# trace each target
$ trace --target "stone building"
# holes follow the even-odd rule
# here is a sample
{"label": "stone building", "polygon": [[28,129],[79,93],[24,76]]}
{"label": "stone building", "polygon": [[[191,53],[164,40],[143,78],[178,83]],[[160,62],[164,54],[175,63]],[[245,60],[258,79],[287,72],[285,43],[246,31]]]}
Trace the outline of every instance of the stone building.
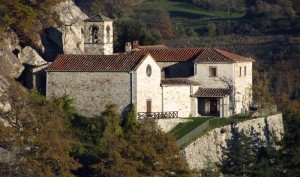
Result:
{"label": "stone building", "polygon": [[[196,114],[201,115],[216,115],[222,117],[226,117],[238,113],[243,113],[247,111],[252,101],[252,65],[253,59],[241,56],[214,48],[201,48],[179,49],[173,49],[165,49],[143,50],[133,51],[134,54],[144,54],[149,53],[154,57],[161,69],[162,75],[165,78],[186,78],[200,84],[200,88],[190,96],[197,98],[196,102],[197,108]],[[192,115],[196,115],[193,112]]]}
{"label": "stone building", "polygon": [[92,116],[99,115],[104,109],[106,104],[113,103],[118,105],[121,112],[125,112],[130,104],[135,104],[140,118],[162,116],[160,117],[174,116],[185,117],[203,115],[210,115],[222,117],[226,117],[236,113],[246,112],[252,99],[251,95],[252,75],[252,59],[244,57],[214,48],[178,49],[162,49],[142,50],[134,51],[129,54],[111,55],[59,55],[55,61],[47,70],[46,97],[69,95],[74,99],[75,105],[80,113],[87,116]]}
{"label": "stone building", "polygon": [[252,99],[251,92],[252,88],[252,65],[253,59],[234,54],[214,48],[173,49],[162,45],[150,46],[140,46],[137,40],[132,44],[126,43],[125,50],[125,54],[113,54],[113,20],[99,14],[84,20],[84,54],[60,54],[47,70],[46,97],[69,95],[74,99],[75,105],[80,114],[91,116],[99,115],[105,108],[107,104],[114,103],[118,105],[122,113],[125,113],[130,104],[135,104],[138,112],[139,118],[152,117],[183,117],[203,115],[206,116],[211,116],[227,117],[236,113],[242,113],[247,111]]}

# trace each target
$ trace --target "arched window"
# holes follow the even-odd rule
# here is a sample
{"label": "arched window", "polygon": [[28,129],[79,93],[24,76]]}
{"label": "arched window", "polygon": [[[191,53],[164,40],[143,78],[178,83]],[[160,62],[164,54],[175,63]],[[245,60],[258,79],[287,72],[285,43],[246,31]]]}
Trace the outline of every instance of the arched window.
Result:
{"label": "arched window", "polygon": [[98,34],[99,28],[96,26],[92,26],[91,29],[91,34],[90,32],[91,36],[91,42],[93,43],[97,43],[98,41]]}
{"label": "arched window", "polygon": [[108,26],[106,27],[107,37],[106,35],[107,39],[107,43],[111,42],[110,41],[110,35],[111,37],[110,30],[111,32],[110,26]]}

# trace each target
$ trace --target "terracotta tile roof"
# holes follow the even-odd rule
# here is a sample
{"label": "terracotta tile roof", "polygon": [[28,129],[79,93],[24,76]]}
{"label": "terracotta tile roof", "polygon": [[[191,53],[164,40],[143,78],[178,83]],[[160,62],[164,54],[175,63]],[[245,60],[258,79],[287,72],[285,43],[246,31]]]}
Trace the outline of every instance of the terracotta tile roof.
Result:
{"label": "terracotta tile roof", "polygon": [[205,62],[231,62],[244,61],[248,61],[253,62],[254,60],[250,58],[245,57],[231,53],[214,48],[195,48],[177,49],[169,48],[167,49],[144,49],[136,51],[133,51],[134,54],[143,54],[150,53],[156,61],[160,62],[167,61],[186,61]]}
{"label": "terracotta tile roof", "polygon": [[145,54],[150,53],[156,61],[160,62],[163,61],[186,61],[194,59],[203,49],[199,48],[180,49],[175,49],[169,48],[171,49],[149,49],[133,51],[134,54]]}
{"label": "terracotta tile roof", "polygon": [[228,62],[245,61],[254,61],[253,59],[241,56],[236,54],[230,53],[229,52],[214,48],[205,48],[198,56],[195,61],[198,63],[201,62]]}
{"label": "terracotta tile roof", "polygon": [[190,79],[182,78],[168,78],[166,79],[162,79],[161,81],[161,85],[193,85],[197,86],[195,85],[200,85],[200,84],[194,81],[188,80]]}
{"label": "terracotta tile roof", "polygon": [[222,88],[199,88],[195,94],[192,96],[197,97],[223,97],[229,95],[231,91],[230,89]]}
{"label": "terracotta tile roof", "polygon": [[133,55],[129,54],[119,55],[79,55],[65,54],[61,54],[63,55],[58,55],[58,56],[54,62],[52,63],[48,69],[48,71],[127,71],[134,70],[136,66],[137,67],[144,57],[144,55]]}
{"label": "terracotta tile roof", "polygon": [[100,22],[109,21],[113,21],[113,20],[101,14],[97,14],[95,15],[94,15],[84,20],[84,22]]}

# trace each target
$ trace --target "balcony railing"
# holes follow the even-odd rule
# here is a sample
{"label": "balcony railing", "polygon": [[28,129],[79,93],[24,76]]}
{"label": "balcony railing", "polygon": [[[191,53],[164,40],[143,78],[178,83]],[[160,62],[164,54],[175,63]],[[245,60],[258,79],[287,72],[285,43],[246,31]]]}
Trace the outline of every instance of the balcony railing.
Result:
{"label": "balcony railing", "polygon": [[161,119],[174,118],[178,118],[178,111],[170,111],[168,112],[138,112],[138,119]]}

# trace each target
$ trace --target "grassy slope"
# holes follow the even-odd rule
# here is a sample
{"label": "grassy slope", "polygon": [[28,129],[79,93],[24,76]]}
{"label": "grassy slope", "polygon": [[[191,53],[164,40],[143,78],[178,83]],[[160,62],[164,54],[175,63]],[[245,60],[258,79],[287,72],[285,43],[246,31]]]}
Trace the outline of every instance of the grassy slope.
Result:
{"label": "grassy slope", "polygon": [[164,0],[159,1],[161,2],[148,2],[144,3],[136,8],[136,12],[142,14],[140,15],[144,15],[152,10],[159,9],[163,9],[168,11],[175,26],[176,25],[182,26],[186,28],[199,29],[203,28],[207,23],[212,22],[220,22],[230,20],[237,20],[243,16],[243,14],[239,14],[235,13],[230,16],[226,12],[218,11],[209,11],[197,8],[186,3],[182,2],[175,2]]}
{"label": "grassy slope", "polygon": [[175,137],[177,140],[184,136],[202,124],[208,120],[210,118],[190,118],[193,120],[188,122],[183,123],[179,123],[170,133],[172,133]]}

